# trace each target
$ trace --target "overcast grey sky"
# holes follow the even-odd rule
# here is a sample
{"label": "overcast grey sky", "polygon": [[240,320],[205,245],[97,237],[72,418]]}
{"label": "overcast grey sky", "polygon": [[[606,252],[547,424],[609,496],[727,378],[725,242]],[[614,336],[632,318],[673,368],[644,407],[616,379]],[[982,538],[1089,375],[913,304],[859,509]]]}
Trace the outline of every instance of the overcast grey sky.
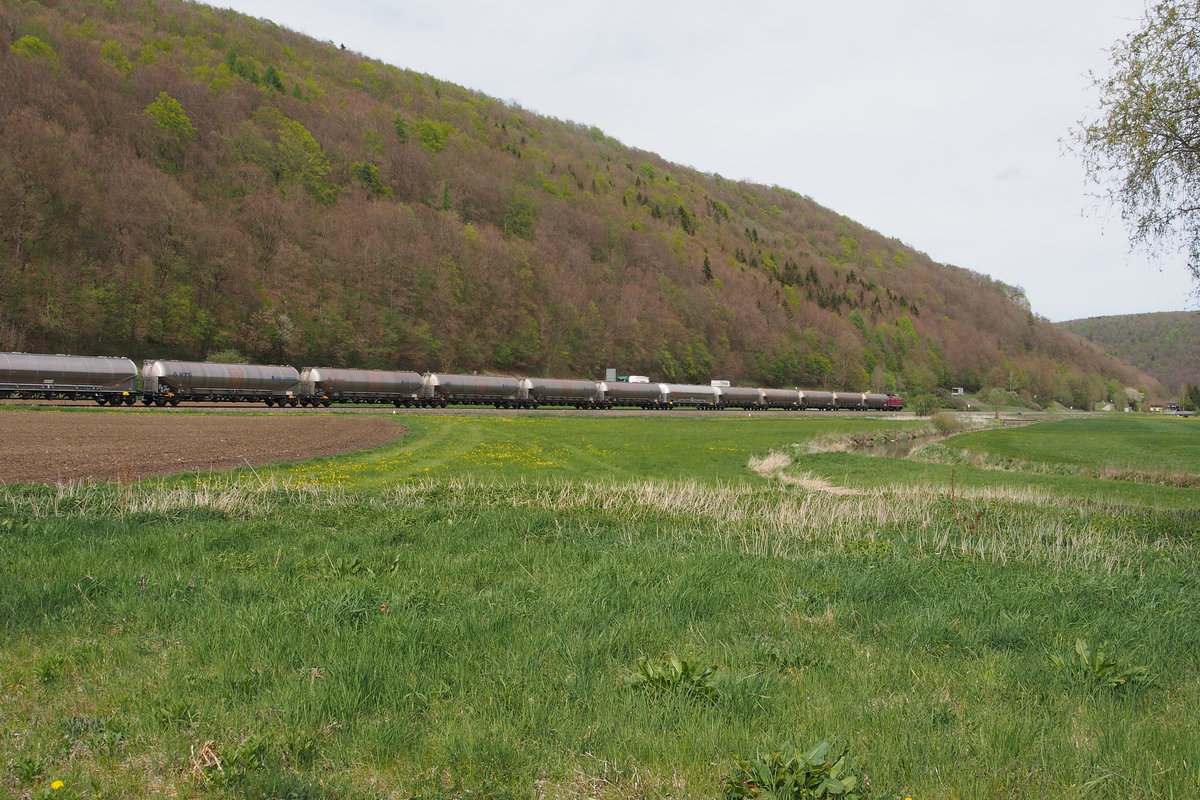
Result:
{"label": "overcast grey sky", "polygon": [[397,65],[471,88],[548,116],[599,127],[622,142],[705,172],[787,187],[944,262],[966,267],[1025,288],[1035,312],[1056,321],[1088,316],[1196,308],[1183,259],[1152,263],[1141,253],[1130,253],[1119,213],[1090,199],[1080,163],[1062,146],[1071,126],[1097,105],[1086,72],[1107,72],[1107,47],[1136,27],[1144,12],[1143,0],[1011,0],[1002,4],[954,0],[862,0],[851,4],[804,0],[614,0],[587,4],[561,0],[340,0],[218,0],[214,2]]}

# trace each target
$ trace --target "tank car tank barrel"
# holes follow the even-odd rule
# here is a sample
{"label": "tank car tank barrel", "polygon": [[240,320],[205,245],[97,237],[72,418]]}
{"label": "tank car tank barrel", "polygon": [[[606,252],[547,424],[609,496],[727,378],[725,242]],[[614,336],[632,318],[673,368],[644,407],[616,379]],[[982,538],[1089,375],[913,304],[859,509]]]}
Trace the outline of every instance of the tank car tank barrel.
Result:
{"label": "tank car tank barrel", "polygon": [[[232,364],[151,359],[143,362],[141,394],[144,404],[174,405],[183,400],[245,401],[264,400],[270,405],[328,405],[335,401],[445,406],[450,403],[491,403],[505,408],[553,405],[598,408],[618,406],[653,409],[687,406],[709,409],[736,408],[900,411],[904,406],[904,398],[891,394],[729,386],[729,381],[713,381],[711,385],[656,383],[640,375],[617,381],[478,375],[321,367],[306,367],[302,373],[287,365]],[[131,403],[136,395],[139,370],[128,358],[14,353],[0,353],[0,396],[90,398],[104,404]]]}

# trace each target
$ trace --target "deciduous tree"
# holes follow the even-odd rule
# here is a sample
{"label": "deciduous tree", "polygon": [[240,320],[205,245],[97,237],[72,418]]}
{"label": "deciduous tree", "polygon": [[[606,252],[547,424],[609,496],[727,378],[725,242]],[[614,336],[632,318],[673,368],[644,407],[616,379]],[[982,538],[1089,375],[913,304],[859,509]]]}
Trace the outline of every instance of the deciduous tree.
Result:
{"label": "deciduous tree", "polygon": [[1104,195],[1119,207],[1133,243],[1153,253],[1178,248],[1187,254],[1190,271],[1200,283],[1200,5],[1194,0],[1161,0],[1149,8],[1140,28],[1115,44],[1111,51],[1112,69],[1107,76],[1091,76],[1101,98],[1096,118],[1083,120],[1071,134],[1091,179],[1100,186]]}

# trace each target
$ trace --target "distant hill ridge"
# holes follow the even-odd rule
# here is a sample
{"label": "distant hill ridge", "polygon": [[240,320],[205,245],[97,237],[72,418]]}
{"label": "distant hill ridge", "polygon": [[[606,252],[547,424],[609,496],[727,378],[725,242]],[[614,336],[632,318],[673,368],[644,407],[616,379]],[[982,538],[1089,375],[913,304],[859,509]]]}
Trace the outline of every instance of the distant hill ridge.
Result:
{"label": "distant hill ridge", "polygon": [[549,119],[433,77],[399,69],[238,13],[177,1],[0,3],[0,249],[0,349],[195,358],[233,349],[252,360],[312,365],[510,372],[598,378],[608,366],[672,381],[732,380],[765,385],[928,392],[940,386],[1000,386],[1075,406],[1153,380],[1033,314],[1020,290],[970,270],[945,265],[787,189],[749,184],[698,172],[621,144],[594,127]]}
{"label": "distant hill ridge", "polygon": [[1200,386],[1200,311],[1169,312],[1095,317],[1061,322],[1061,327],[1086,339],[1112,355],[1144,371],[1159,380],[1171,394],[1179,393],[1185,385]]}

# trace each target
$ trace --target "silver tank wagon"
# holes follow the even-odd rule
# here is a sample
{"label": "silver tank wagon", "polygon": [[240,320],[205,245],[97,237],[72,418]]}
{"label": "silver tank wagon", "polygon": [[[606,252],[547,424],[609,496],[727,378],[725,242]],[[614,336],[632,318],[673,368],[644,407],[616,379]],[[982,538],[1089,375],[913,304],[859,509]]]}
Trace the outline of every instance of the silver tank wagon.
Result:
{"label": "silver tank wagon", "polygon": [[763,398],[763,403],[766,408],[772,408],[797,409],[801,407],[801,393],[794,389],[775,389],[767,388],[761,390]]}
{"label": "silver tank wagon", "polygon": [[524,406],[535,408],[541,405],[566,405],[578,408],[594,408],[602,402],[602,396],[599,383],[593,381],[569,379],[525,378],[521,382],[521,399]]}
{"label": "silver tank wagon", "polygon": [[762,389],[746,387],[727,386],[718,388],[720,396],[719,403],[722,407],[750,409],[760,409],[765,407]]}
{"label": "silver tank wagon", "polygon": [[834,393],[826,391],[816,391],[804,390],[799,392],[800,396],[800,407],[804,409],[815,409],[832,410],[835,408],[834,403]]}
{"label": "silver tank wagon", "polygon": [[17,353],[0,353],[0,397],[43,398],[64,397],[68,399],[94,398],[100,404],[132,404],[136,399],[137,366],[130,359],[121,357],[97,357]]}
{"label": "silver tank wagon", "polygon": [[300,375],[294,367],[279,365],[232,364],[162,360],[148,360],[143,364],[143,404],[176,405],[182,400],[236,402],[263,401],[268,405],[298,405]]}
{"label": "silver tank wagon", "polygon": [[500,408],[518,407],[520,400],[521,385],[517,378],[508,376],[489,376],[430,373],[424,376],[423,398],[427,404],[445,406],[452,403],[464,404],[479,403],[491,403]]}
{"label": "silver tank wagon", "polygon": [[833,400],[834,408],[842,410],[862,410],[866,409],[865,394],[857,392],[835,392]]}
{"label": "silver tank wagon", "polygon": [[600,389],[603,394],[604,407],[627,406],[643,408],[666,408],[660,384],[653,383],[616,381],[614,382],[600,382]]}
{"label": "silver tank wagon", "polygon": [[668,408],[678,406],[689,406],[707,409],[714,409],[718,407],[720,396],[720,388],[709,385],[660,384],[664,400]]}
{"label": "silver tank wagon", "polygon": [[865,408],[872,410],[888,410],[888,394],[872,393],[868,393],[864,395]]}
{"label": "silver tank wagon", "polygon": [[314,367],[305,367],[300,374],[300,391],[302,404],[328,406],[333,402],[392,403],[396,406],[411,406],[420,401],[424,380],[421,374],[411,371],[396,371]]}

